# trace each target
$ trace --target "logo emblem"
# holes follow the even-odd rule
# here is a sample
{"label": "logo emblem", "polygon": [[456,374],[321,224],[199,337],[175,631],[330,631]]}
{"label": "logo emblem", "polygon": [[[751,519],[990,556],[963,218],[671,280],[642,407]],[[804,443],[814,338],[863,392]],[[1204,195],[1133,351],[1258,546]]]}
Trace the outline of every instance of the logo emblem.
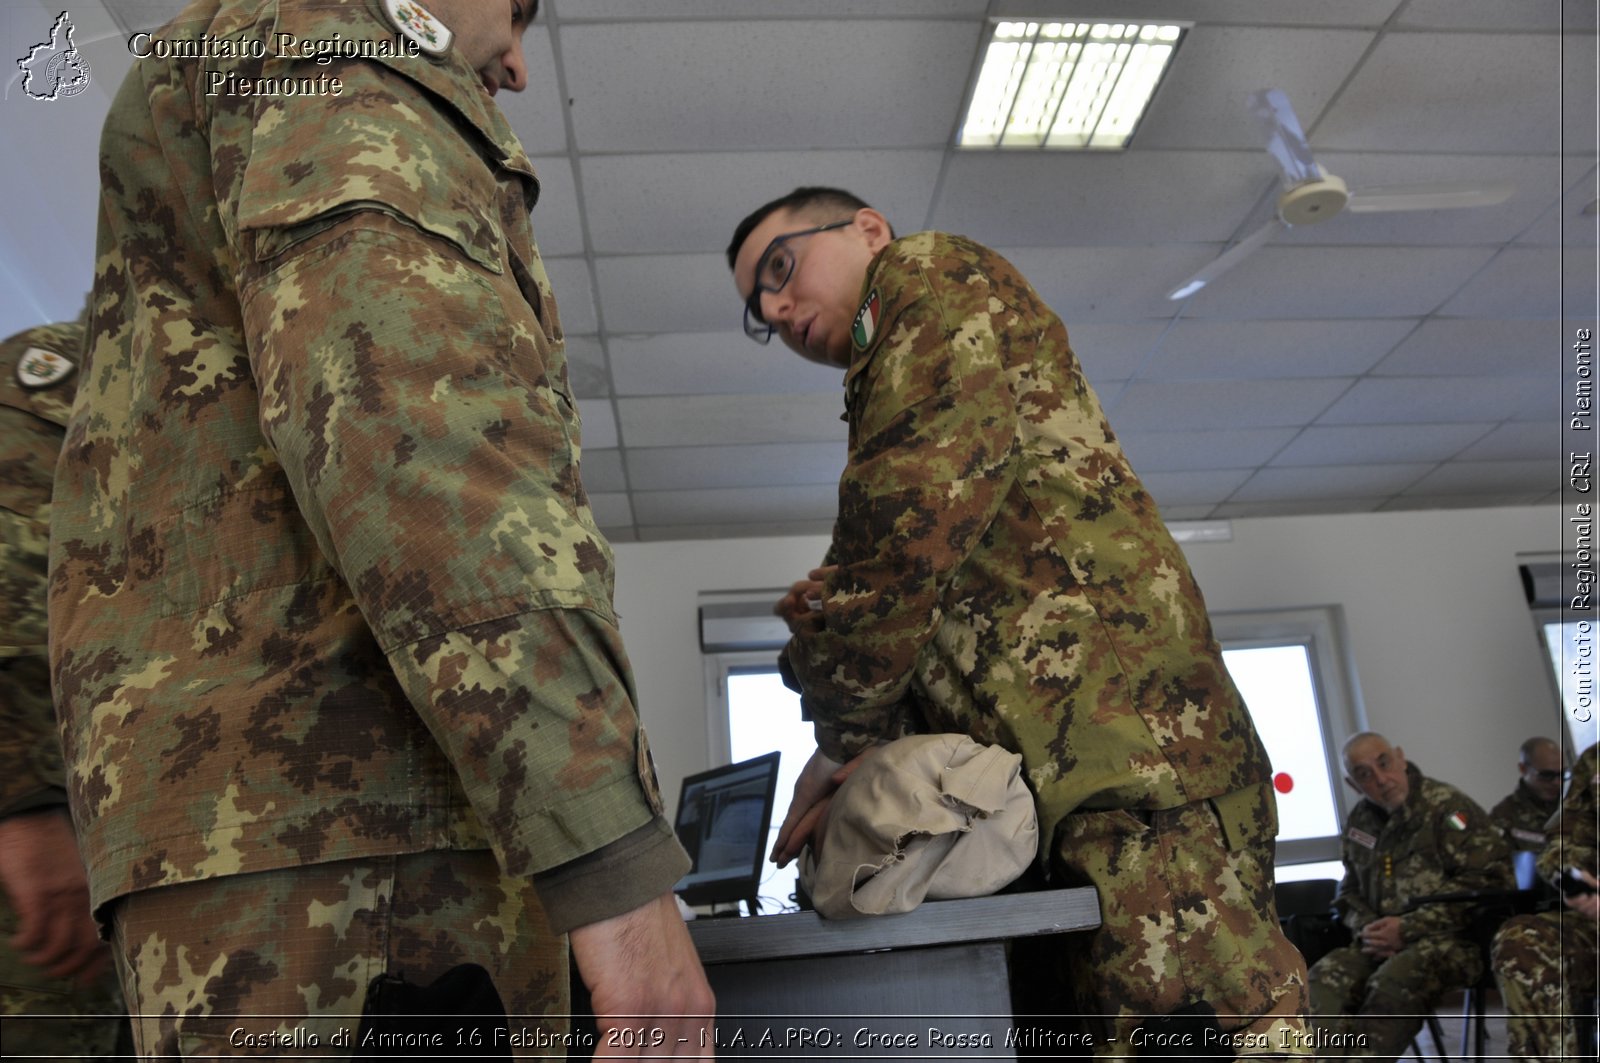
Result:
{"label": "logo emblem", "polygon": [[432,13],[413,0],[384,0],[384,9],[386,16],[395,29],[414,43],[425,53],[433,57],[441,57],[449,51],[453,38],[452,31]]}
{"label": "logo emblem", "polygon": [[51,351],[30,347],[23,354],[17,365],[16,378],[23,387],[31,391],[49,387],[67,378],[76,368],[75,362]]}
{"label": "logo emblem", "polygon": [[91,82],[89,63],[73,42],[75,27],[68,12],[62,11],[51,28],[49,39],[30,48],[26,54],[17,60],[17,66],[23,72],[22,87],[25,94],[32,99],[51,102],[81,94]]}
{"label": "logo emblem", "polygon": [[1452,828],[1458,831],[1466,831],[1468,824],[1468,818],[1462,811],[1457,811],[1448,816],[1446,821]]}
{"label": "logo emblem", "polygon": [[863,350],[869,345],[875,333],[880,313],[880,301],[878,292],[874,287],[868,295],[855,316],[852,331],[852,340],[856,349]]}

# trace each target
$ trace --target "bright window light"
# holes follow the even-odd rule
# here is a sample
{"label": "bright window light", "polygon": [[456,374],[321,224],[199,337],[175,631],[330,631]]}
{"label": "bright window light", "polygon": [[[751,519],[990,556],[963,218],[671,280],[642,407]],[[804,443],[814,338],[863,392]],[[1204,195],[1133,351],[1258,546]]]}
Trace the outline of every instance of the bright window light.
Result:
{"label": "bright window light", "polygon": [[1117,150],[1128,144],[1185,31],[1179,24],[997,21],[994,25],[957,144],[965,148],[1035,148],[1076,150]]}

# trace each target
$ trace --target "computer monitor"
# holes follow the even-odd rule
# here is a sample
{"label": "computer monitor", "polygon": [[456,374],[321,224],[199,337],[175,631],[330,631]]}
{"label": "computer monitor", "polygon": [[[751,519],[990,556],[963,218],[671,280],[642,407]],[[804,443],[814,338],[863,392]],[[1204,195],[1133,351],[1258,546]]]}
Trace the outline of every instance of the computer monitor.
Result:
{"label": "computer monitor", "polygon": [[689,905],[710,905],[747,901],[752,915],[759,909],[758,895],[776,787],[780,753],[774,752],[684,778],[675,819],[676,835],[694,862],[690,872],[674,886],[675,892]]}

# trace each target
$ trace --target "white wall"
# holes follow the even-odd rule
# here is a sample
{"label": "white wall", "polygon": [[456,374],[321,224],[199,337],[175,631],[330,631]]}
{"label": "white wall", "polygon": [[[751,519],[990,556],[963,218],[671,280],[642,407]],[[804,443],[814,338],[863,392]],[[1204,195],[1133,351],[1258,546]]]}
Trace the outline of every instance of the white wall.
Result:
{"label": "white wall", "polygon": [[[1517,744],[1533,733],[1558,736],[1559,716],[1517,574],[1517,554],[1559,551],[1563,514],[1553,506],[1236,520],[1232,542],[1193,544],[1186,549],[1212,612],[1340,604],[1368,724],[1404,748],[1429,774],[1458,785],[1484,805],[1492,804],[1514,787]],[[615,545],[618,568],[617,606],[639,686],[641,707],[669,802],[674,801],[682,776],[708,767],[706,696],[696,614],[698,593],[786,587],[820,559],[827,544],[820,536]]]}

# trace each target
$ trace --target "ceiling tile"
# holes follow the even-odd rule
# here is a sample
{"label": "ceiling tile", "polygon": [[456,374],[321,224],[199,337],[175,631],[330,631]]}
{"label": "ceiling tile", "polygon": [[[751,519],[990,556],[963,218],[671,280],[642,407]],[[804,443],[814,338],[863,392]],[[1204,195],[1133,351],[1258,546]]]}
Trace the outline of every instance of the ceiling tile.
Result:
{"label": "ceiling tile", "polygon": [[741,330],[706,333],[665,333],[643,336],[614,336],[609,342],[613,375],[618,395],[632,396],[698,394],[830,393],[842,400],[843,371],[804,360],[777,341],[762,346],[751,341]]}
{"label": "ceiling tile", "polygon": [[1487,320],[1454,318],[1427,320],[1374,369],[1374,376],[1485,376],[1521,375],[1551,378],[1557,373],[1566,342],[1577,322],[1566,328],[1556,320]]}
{"label": "ceiling tile", "polygon": [[658,491],[709,488],[733,488],[805,484],[836,485],[845,464],[847,449],[842,440],[835,442],[683,447],[634,447],[629,452],[629,476],[637,491]]}
{"label": "ceiling tile", "polygon": [[598,322],[587,260],[580,258],[551,258],[545,260],[545,265],[557,303],[557,310],[564,333],[593,334],[598,332]]}
{"label": "ceiling tile", "polygon": [[1458,458],[1464,461],[1494,461],[1547,460],[1562,453],[1561,429],[1559,423],[1527,421],[1507,423],[1499,426],[1476,443],[1462,451]]}
{"label": "ceiling tile", "polygon": [[1264,464],[1296,435],[1293,427],[1279,428],[1229,429],[1177,432],[1145,430],[1118,433],[1121,444],[1135,470],[1143,477],[1146,473],[1198,471],[1209,469],[1243,469]]}
{"label": "ceiling tile", "polygon": [[1492,461],[1479,462],[1457,461],[1446,464],[1414,484],[1408,493],[1427,495],[1514,493],[1541,494],[1548,490],[1559,489],[1566,470],[1560,462],[1548,460]]}
{"label": "ceiling tile", "polygon": [[541,254],[546,256],[581,255],[585,250],[579,210],[571,163],[565,155],[532,160],[540,181],[540,196],[531,215],[536,243]]}
{"label": "ceiling tile", "polygon": [[1069,341],[1091,383],[1098,388],[1103,382],[1122,381],[1136,374],[1146,362],[1168,326],[1164,321],[1139,324],[1109,324],[1085,322],[1068,325]]}
{"label": "ceiling tile", "polygon": [[1594,248],[1507,247],[1440,309],[1441,315],[1476,318],[1559,318],[1564,300],[1570,311],[1593,305],[1597,288]]}
{"label": "ceiling tile", "polygon": [[609,333],[704,332],[740,329],[742,309],[732,277],[721,254],[645,255],[596,259],[596,274]]}
{"label": "ceiling tile", "polygon": [[1506,493],[1443,495],[1407,494],[1387,501],[1378,509],[1387,512],[1450,509],[1474,509],[1533,505],[1556,501],[1539,493]]}
{"label": "ceiling tile", "polygon": [[1352,383],[1345,378],[1283,381],[1199,381],[1175,383],[1134,382],[1129,385],[1111,416],[1112,426],[1120,431],[1292,426],[1306,423],[1338,398]]}
{"label": "ceiling tile", "polygon": [[592,448],[585,446],[581,454],[581,478],[586,491],[593,493],[621,492],[627,490],[628,482],[622,467],[621,450]]}
{"label": "ceiling tile", "polygon": [[846,428],[840,417],[843,411],[843,395],[786,395],[699,396],[617,399],[617,403],[629,447],[679,446],[839,441],[846,437]]}
{"label": "ceiling tile", "polygon": [[1121,247],[997,248],[1027,277],[1044,300],[1066,321],[1069,330],[1080,322],[1136,322],[1153,318],[1169,318],[1178,306],[1164,297],[1175,281],[1199,269],[1216,254],[1211,245],[1176,245],[1158,247]]}
{"label": "ceiling tile", "polygon": [[1395,23],[1396,27],[1435,29],[1474,29],[1571,31],[1595,28],[1596,11],[1592,0],[1412,0],[1402,8]]}
{"label": "ceiling tile", "polygon": [[1416,462],[1437,463],[1452,457],[1490,432],[1491,425],[1483,423],[1458,424],[1415,424],[1309,427],[1270,462],[1276,467],[1328,466]]}
{"label": "ceiling tile", "polygon": [[631,524],[633,519],[631,503],[626,493],[596,493],[589,496],[590,505],[597,524],[603,528],[622,527]]}
{"label": "ceiling tile", "polygon": [[608,397],[612,392],[610,379],[606,366],[605,355],[597,335],[566,335],[569,380],[574,396],[580,399]]}
{"label": "ceiling tile", "polygon": [[[723,252],[738,222],[754,209],[800,186],[817,185],[847,189],[881,211],[905,233],[922,228],[930,209],[943,158],[942,152],[909,149],[890,151],[758,151],[725,153],[586,156],[582,161],[583,183],[594,245],[599,254],[618,252]],[[662,190],[672,189],[670,207],[663,205]]]}
{"label": "ceiling tile", "polygon": [[1560,201],[1549,206],[1537,222],[1518,238],[1518,243],[1577,246],[1592,246],[1596,244],[1598,219],[1594,213],[1585,213],[1586,208],[1596,200],[1597,170],[1591,165],[1592,159],[1579,156],[1565,160],[1563,167],[1564,191]]}
{"label": "ceiling tile", "polygon": [[610,401],[603,399],[579,400],[579,412],[582,424],[582,441],[585,449],[591,446],[602,449],[619,447],[619,441],[615,411]]}
{"label": "ceiling tile", "polygon": [[1430,471],[1434,466],[1428,463],[1378,464],[1268,468],[1257,471],[1234,495],[1232,501],[1251,502],[1307,500],[1331,498],[1366,498],[1391,495],[1400,492]]}
{"label": "ceiling tile", "polygon": [[1126,244],[1227,241],[1275,178],[1272,163],[1262,152],[1070,153],[954,152],[933,214],[932,227],[969,234],[987,244],[1012,246]]}
{"label": "ceiling tile", "polygon": [[[976,58],[981,27],[977,21],[849,21],[847,33],[833,21],[777,21],[574,24],[561,32],[575,141],[583,152],[607,152],[914,147],[942,145],[952,137],[968,73]],[[828,76],[818,77],[818,55],[826,55]]]}
{"label": "ceiling tile", "polygon": [[837,488],[830,484],[749,488],[636,492],[632,495],[640,526],[685,523],[698,524],[723,520],[738,521],[774,521],[830,519],[837,508]]}
{"label": "ceiling tile", "polygon": [[766,521],[724,521],[716,523],[690,523],[657,526],[643,525],[638,528],[637,540],[641,542],[787,536],[825,536],[831,534],[834,522],[831,518]]}
{"label": "ceiling tile", "polygon": [[1209,469],[1201,471],[1177,472],[1154,472],[1140,475],[1140,480],[1162,509],[1220,503],[1251,476],[1251,469]]}
{"label": "ceiling tile", "polygon": [[670,19],[843,18],[898,16],[929,18],[960,16],[980,17],[987,8],[988,0],[787,0],[783,3],[754,4],[749,0],[584,0],[561,12],[561,23],[610,20],[645,21]]}
{"label": "ceiling tile", "polygon": [[1250,379],[1349,376],[1361,375],[1385,357],[1417,324],[1405,319],[1390,321],[1212,321],[1183,319],[1171,327],[1147,367],[1150,377],[1167,380],[1217,378]]}
{"label": "ceiling tile", "polygon": [[1521,377],[1505,378],[1479,377],[1426,379],[1400,378],[1361,379],[1352,389],[1317,420],[1323,425],[1494,422],[1508,419],[1535,403],[1552,404],[1550,381]]}
{"label": "ceiling tile", "polygon": [[[1134,20],[1190,20],[1200,23],[1249,23],[1378,27],[1383,24],[1395,10],[1401,0],[1340,0],[1337,4],[1322,0],[1121,0],[1115,7],[1116,18]],[[1004,16],[1038,18],[1054,15],[1061,17],[1082,17],[1083,5],[1075,0],[999,0],[996,13]]]}
{"label": "ceiling tile", "polygon": [[[1301,234],[1288,233],[1246,259],[1242,264],[1184,302],[1185,316],[1205,318],[1302,318],[1421,317],[1436,309],[1474,275],[1495,252],[1490,248],[1411,248],[1300,246],[1289,244]],[[1195,271],[1168,273],[1158,285],[1169,290]]]}
{"label": "ceiling tile", "polygon": [[1385,500],[1381,497],[1358,498],[1304,499],[1297,500],[1277,501],[1228,502],[1218,506],[1212,515],[1217,519],[1226,519],[1261,517],[1284,517],[1310,515],[1329,515],[1371,512],[1380,508]]}
{"label": "ceiling tile", "polygon": [[1321,150],[1555,154],[1561,150],[1560,100],[1563,86],[1560,65],[1551,59],[1562,46],[1559,34],[1390,33],[1381,38],[1321,123],[1310,128],[1312,146]]}
{"label": "ceiling tile", "polygon": [[562,93],[548,25],[541,19],[525,31],[524,46],[528,84],[523,92],[502,92],[494,98],[530,157],[550,156],[566,151],[568,146]]}
{"label": "ceiling tile", "polygon": [[1327,105],[1375,37],[1372,31],[1207,26],[1202,22],[1185,37],[1134,140],[1138,148],[1255,149],[1271,175],[1278,171],[1264,151],[1261,130],[1248,105],[1249,94],[1264,88],[1278,88],[1289,96],[1303,125],[1309,127]]}

